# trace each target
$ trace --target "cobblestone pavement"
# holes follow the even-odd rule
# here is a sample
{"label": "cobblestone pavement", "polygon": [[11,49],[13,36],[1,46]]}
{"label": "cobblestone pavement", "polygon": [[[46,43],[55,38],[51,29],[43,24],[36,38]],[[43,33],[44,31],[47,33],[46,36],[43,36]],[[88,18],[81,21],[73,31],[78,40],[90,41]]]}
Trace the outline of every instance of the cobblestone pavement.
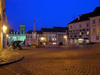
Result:
{"label": "cobblestone pavement", "polygon": [[24,55],[25,58],[22,60],[18,62],[11,64],[0,67],[7,70],[8,71],[9,71],[15,75],[100,75],[100,45],[88,45],[86,46],[67,47],[50,47],[42,48],[32,49],[28,47],[24,47],[24,50],[18,51],[23,55]]}

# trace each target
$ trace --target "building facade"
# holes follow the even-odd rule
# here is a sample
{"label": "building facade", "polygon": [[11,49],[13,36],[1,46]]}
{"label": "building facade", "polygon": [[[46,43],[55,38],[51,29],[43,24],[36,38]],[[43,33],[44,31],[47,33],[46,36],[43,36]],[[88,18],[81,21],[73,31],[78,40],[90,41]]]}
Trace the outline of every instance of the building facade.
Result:
{"label": "building facade", "polygon": [[26,39],[25,32],[25,25],[23,24],[21,24],[19,28],[20,30],[19,34],[18,32],[11,29],[10,32],[8,42],[9,45],[12,45],[12,42],[15,41],[19,41],[17,40],[24,41],[21,43],[25,42],[25,37]]}
{"label": "building facade", "polygon": [[[63,37],[68,35],[66,35],[66,30],[69,28],[65,27],[55,27],[53,28],[41,28],[41,30],[39,31],[34,31],[36,32],[36,36],[37,40],[36,38],[37,44],[43,43],[41,44],[48,45],[57,45],[62,42],[62,44],[67,44],[67,41],[66,40],[68,39]],[[32,38],[33,31],[31,30],[27,32],[26,35],[25,45],[31,45],[32,41],[33,36]],[[58,42],[58,40],[59,40],[59,41]]]}
{"label": "building facade", "polygon": [[7,41],[6,34],[7,34],[6,30],[7,28],[6,27],[8,23],[7,18],[7,16],[5,10],[5,0],[0,0],[0,53],[3,49],[4,48],[7,46]]}
{"label": "building facade", "polygon": [[69,32],[69,44],[74,44],[79,45],[80,44],[95,43],[100,42],[99,30],[100,28],[99,26],[100,22],[99,24],[100,16],[100,7],[97,7],[93,12],[81,15],[79,15],[77,19],[74,20],[68,24]]}

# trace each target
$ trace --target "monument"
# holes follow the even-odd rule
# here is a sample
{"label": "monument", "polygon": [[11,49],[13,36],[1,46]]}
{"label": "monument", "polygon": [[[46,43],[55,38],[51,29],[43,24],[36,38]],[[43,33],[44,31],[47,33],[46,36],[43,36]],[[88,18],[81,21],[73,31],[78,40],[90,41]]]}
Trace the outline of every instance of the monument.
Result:
{"label": "monument", "polygon": [[34,27],[33,25],[34,29],[33,27],[32,39],[32,45],[36,45],[36,39],[37,41],[36,36],[35,25],[35,19],[34,22]]}

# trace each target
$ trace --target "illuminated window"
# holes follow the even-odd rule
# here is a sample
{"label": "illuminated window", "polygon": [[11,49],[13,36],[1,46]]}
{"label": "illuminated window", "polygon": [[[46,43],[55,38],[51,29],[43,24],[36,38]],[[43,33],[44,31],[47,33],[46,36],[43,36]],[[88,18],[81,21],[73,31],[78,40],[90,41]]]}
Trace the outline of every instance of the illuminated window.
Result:
{"label": "illuminated window", "polygon": [[54,41],[54,38],[52,38],[52,41]]}
{"label": "illuminated window", "polygon": [[74,42],[77,43],[77,40],[75,38]]}
{"label": "illuminated window", "polygon": [[86,43],[89,43],[89,40],[86,40]]}
{"label": "illuminated window", "polygon": [[89,31],[87,31],[87,35],[89,35]]}
{"label": "illuminated window", "polygon": [[53,42],[53,45],[56,45],[56,42]]}
{"label": "illuminated window", "polygon": [[80,35],[82,35],[81,31],[79,34]]}

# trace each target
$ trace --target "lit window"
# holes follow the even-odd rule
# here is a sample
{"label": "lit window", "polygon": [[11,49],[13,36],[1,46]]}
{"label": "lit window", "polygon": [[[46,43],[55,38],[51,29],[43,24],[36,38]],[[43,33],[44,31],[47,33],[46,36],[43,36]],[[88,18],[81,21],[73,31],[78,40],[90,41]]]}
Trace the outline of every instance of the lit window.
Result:
{"label": "lit window", "polygon": [[82,35],[81,31],[79,34],[80,35]]}
{"label": "lit window", "polygon": [[89,35],[89,31],[87,31],[87,35]]}
{"label": "lit window", "polygon": [[52,38],[52,41],[54,41],[54,38]]}
{"label": "lit window", "polygon": [[89,43],[89,40],[86,40],[86,43]]}
{"label": "lit window", "polygon": [[95,24],[95,20],[93,20],[93,24]]}
{"label": "lit window", "polygon": [[74,40],[76,44],[77,42],[76,38],[75,40]]}
{"label": "lit window", "polygon": [[96,36],[96,40],[99,40],[99,36]]}
{"label": "lit window", "polygon": [[53,45],[56,45],[56,42],[53,42]]}

